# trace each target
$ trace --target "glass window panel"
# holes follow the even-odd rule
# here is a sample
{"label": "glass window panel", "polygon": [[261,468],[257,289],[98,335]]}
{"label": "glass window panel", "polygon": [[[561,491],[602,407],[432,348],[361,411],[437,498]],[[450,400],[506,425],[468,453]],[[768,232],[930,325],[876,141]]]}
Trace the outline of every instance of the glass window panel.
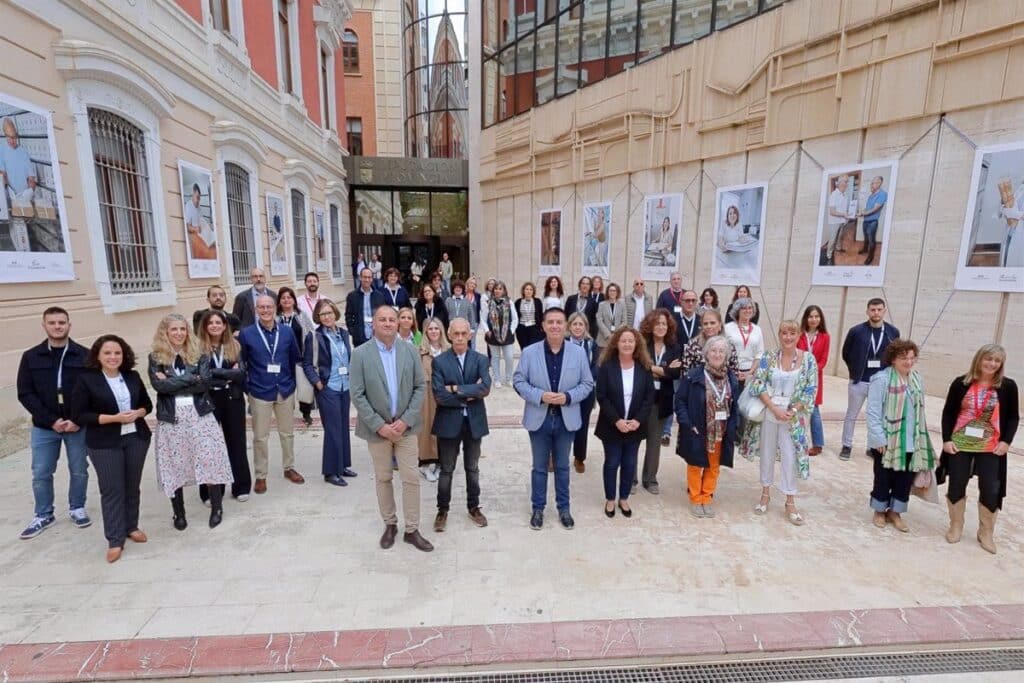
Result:
{"label": "glass window panel", "polygon": [[440,15],[444,13],[446,9],[446,4],[445,0],[429,0],[429,13],[431,16]]}
{"label": "glass window panel", "polygon": [[680,45],[688,43],[710,33],[711,27],[712,3],[708,0],[676,0],[676,8],[674,34],[674,45]]}
{"label": "glass window panel", "polygon": [[583,10],[582,23],[582,59],[580,74],[582,84],[594,83],[604,78],[605,74],[605,57],[608,5],[607,0],[585,0],[582,6]]}
{"label": "glass window panel", "polygon": [[340,233],[340,214],[339,207],[334,204],[329,204],[329,224],[331,244],[331,271],[332,277],[339,280],[343,278],[342,261],[342,247]]}
{"label": "glass window panel", "polygon": [[293,245],[295,272],[301,275],[309,270],[309,245],[307,237],[307,220],[305,195],[298,190],[293,189],[290,196],[291,201],[293,239]]}
{"label": "glass window panel", "polygon": [[758,10],[758,0],[716,0],[715,17],[715,29],[719,30],[743,20],[756,14]]}
{"label": "glass window panel", "polygon": [[670,47],[671,36],[673,0],[643,0],[640,9],[640,24],[638,61],[644,61],[655,58]]}
{"label": "glass window panel", "polygon": [[482,98],[483,102],[482,109],[482,122],[484,127],[495,124],[498,120],[498,94],[499,90],[498,85],[498,59],[492,59],[487,61],[483,65],[482,73],[483,89]]}
{"label": "glass window panel", "polygon": [[607,76],[619,73],[635,63],[637,8],[637,0],[609,0],[610,8],[608,40]]}
{"label": "glass window panel", "polygon": [[541,104],[552,99],[554,95],[554,72],[556,49],[556,23],[552,21],[539,28],[536,33],[535,41],[536,63],[535,71],[537,96],[536,103]]}
{"label": "glass window panel", "polygon": [[763,10],[767,10],[778,6],[784,3],[787,0],[763,0],[762,6]]}
{"label": "glass window panel", "polygon": [[392,233],[392,218],[391,191],[363,190],[354,190],[354,214],[356,222],[356,233],[361,234],[376,234],[387,235]]}
{"label": "glass window panel", "polygon": [[429,192],[400,192],[396,194],[397,200],[395,204],[395,235],[430,235],[430,224],[431,220],[430,209]]}
{"label": "glass window panel", "polygon": [[468,236],[468,195],[465,191],[455,193],[432,193],[432,234],[443,236]]}
{"label": "glass window panel", "polygon": [[519,114],[529,110],[533,105],[535,98],[535,87],[533,63],[534,45],[533,36],[520,41],[517,45],[515,75],[510,78],[514,83],[515,105],[515,113]]}
{"label": "glass window panel", "polygon": [[504,10],[498,6],[507,4],[496,0],[483,0],[482,5],[483,9],[481,26],[483,35],[482,42],[482,54],[485,59],[497,51],[498,47],[503,41],[501,15]]}
{"label": "glass window panel", "polygon": [[[527,2],[522,0],[518,0],[515,4],[513,21],[515,25],[515,33],[514,37],[518,38],[526,35],[534,29],[536,24],[536,1],[532,2]],[[508,5],[510,0],[504,0]]]}
{"label": "glass window panel", "polygon": [[558,25],[558,62],[556,84],[556,91],[559,96],[575,91],[578,87],[579,71],[579,40],[580,28],[579,13],[567,11],[559,16]]}
{"label": "glass window panel", "polygon": [[428,16],[429,13],[428,8],[428,0],[414,0],[416,4],[415,7],[416,14],[416,18],[422,18]]}

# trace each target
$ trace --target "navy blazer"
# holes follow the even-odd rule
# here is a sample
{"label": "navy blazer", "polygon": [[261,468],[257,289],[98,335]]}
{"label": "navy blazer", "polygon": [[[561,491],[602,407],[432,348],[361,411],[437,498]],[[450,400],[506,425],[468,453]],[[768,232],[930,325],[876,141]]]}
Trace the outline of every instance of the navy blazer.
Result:
{"label": "navy blazer", "polygon": [[[439,438],[456,439],[461,432],[463,420],[462,409],[466,409],[471,434],[474,439],[480,439],[489,432],[484,398],[490,394],[491,382],[487,357],[469,348],[466,353],[464,371],[460,366],[457,355],[450,349],[433,359],[432,366],[431,387],[437,406],[431,433]],[[457,385],[458,389],[455,394],[447,390],[448,385]]]}
{"label": "navy blazer", "polygon": [[[71,420],[85,429],[86,446],[91,449],[117,448],[121,441],[121,423],[99,424],[100,414],[113,415],[120,413],[117,401],[102,371],[98,370],[89,370],[80,375],[72,393],[70,402]],[[134,370],[122,371],[122,377],[129,391],[131,409],[145,408],[147,414],[152,413],[153,405],[151,399],[138,373]],[[136,431],[139,437],[148,442],[151,438],[151,432],[144,418],[140,418],[135,421]]]}
{"label": "navy blazer", "polygon": [[394,291],[394,298],[391,291],[385,286],[380,291],[382,295],[384,304],[398,308],[413,307],[407,291],[402,285],[398,285],[398,289]]}
{"label": "navy blazer", "polygon": [[[598,367],[595,395],[600,411],[594,434],[603,441],[620,442],[641,441],[647,437],[647,422],[654,403],[655,393],[652,373],[637,362],[634,362],[634,376],[632,396],[628,413],[625,409],[622,370],[617,358],[612,358]],[[634,419],[639,421],[641,426],[636,431],[623,433],[614,424],[620,419]]]}
{"label": "navy blazer", "polygon": [[[364,294],[361,289],[357,289],[347,294],[344,318],[345,324],[351,337],[354,346],[358,346],[369,340],[364,334],[364,326],[363,319],[366,312],[363,310]],[[372,289],[370,295],[371,315],[378,306],[385,304],[384,296],[378,289]]]}
{"label": "navy blazer", "polygon": [[[690,465],[698,467],[708,467],[707,449],[706,396],[707,387],[703,367],[693,367],[681,380],[675,398],[675,409],[677,421],[679,425],[679,436],[676,452]],[[738,400],[740,392],[738,381],[734,373],[730,370],[727,375],[731,394],[729,413],[726,424],[726,433],[723,438],[720,462],[721,466],[732,467],[738,426]]]}
{"label": "navy blazer", "polygon": [[[316,331],[307,334],[304,348],[302,365],[305,376],[314,388],[317,382],[322,382],[326,388],[331,376],[332,364],[332,351],[325,326],[320,326]],[[351,363],[352,353],[349,333],[341,327],[335,327],[341,336],[342,341],[347,352],[347,360]],[[315,368],[313,361],[314,347],[317,351],[317,362]]]}

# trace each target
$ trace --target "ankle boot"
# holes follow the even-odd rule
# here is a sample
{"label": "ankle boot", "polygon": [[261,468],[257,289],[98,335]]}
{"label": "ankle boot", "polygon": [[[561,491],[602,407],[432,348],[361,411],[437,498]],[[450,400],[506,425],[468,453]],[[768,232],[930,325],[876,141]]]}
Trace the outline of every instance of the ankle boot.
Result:
{"label": "ankle boot", "polygon": [[210,485],[209,490],[211,506],[211,512],[209,520],[209,527],[214,528],[220,524],[222,520],[223,511],[222,507],[223,499],[223,491],[221,485]]}
{"label": "ankle boot", "polygon": [[949,529],[945,536],[948,543],[958,543],[961,539],[964,523],[966,503],[966,498],[963,498],[956,503],[951,503],[947,497],[947,504],[950,520]]}
{"label": "ankle boot", "polygon": [[174,497],[171,499],[173,512],[173,524],[175,529],[181,531],[187,528],[187,522],[185,512],[185,508],[182,489],[180,488],[175,491]]}
{"label": "ankle boot", "polygon": [[979,529],[977,535],[977,539],[980,545],[989,553],[996,554],[996,548],[993,537],[997,514],[997,512],[991,511],[979,502],[978,506],[979,516]]}
{"label": "ankle boot", "polygon": [[864,265],[871,265],[875,257],[877,245],[876,243],[872,243],[870,247],[867,251],[867,256],[864,262]]}

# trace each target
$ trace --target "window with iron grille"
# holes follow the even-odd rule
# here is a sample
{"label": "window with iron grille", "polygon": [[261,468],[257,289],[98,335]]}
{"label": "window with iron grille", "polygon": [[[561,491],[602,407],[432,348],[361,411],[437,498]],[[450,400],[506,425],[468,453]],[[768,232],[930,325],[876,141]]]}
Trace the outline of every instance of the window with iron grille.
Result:
{"label": "window with iron grille", "polygon": [[339,207],[334,204],[329,204],[329,223],[331,246],[331,269],[332,277],[340,281],[343,279],[342,260],[342,253],[340,233],[340,214]]}
{"label": "window with iron grille", "polygon": [[322,109],[322,128],[329,130],[332,128],[332,115],[330,90],[331,62],[331,58],[329,52],[323,47],[320,48],[320,70]]}
{"label": "window with iron grille", "polygon": [[343,71],[347,74],[356,74],[360,73],[359,57],[359,40],[357,34],[350,29],[346,29],[343,34],[342,41]]}
{"label": "window with iron grille", "polygon": [[250,190],[250,173],[235,163],[225,163],[224,167],[225,177],[229,228],[230,232],[234,280],[236,285],[248,285],[250,281],[250,270],[256,266],[255,232]]}
{"label": "window with iron grille", "polygon": [[103,110],[89,108],[88,115],[98,198],[102,224],[104,245],[112,295],[161,291],[159,264],[143,131],[119,116]]}
{"label": "window with iron grille", "polygon": [[304,194],[300,191],[292,189],[291,194],[291,203],[293,224],[295,271],[298,278],[308,271],[307,232]]}

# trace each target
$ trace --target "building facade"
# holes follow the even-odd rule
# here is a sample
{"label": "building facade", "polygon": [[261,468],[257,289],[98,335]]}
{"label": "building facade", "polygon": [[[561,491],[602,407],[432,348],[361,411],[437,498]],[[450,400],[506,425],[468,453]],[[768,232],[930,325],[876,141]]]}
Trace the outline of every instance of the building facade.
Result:
{"label": "building facade", "polygon": [[[595,0],[544,2],[488,2],[473,42],[481,47],[480,183],[471,187],[482,213],[473,269],[519,284],[551,269],[572,282],[582,273],[591,242],[591,205],[608,210],[607,274],[618,283],[645,272],[648,290],[665,288],[668,272],[678,269],[689,287],[715,286],[727,303],[736,284],[751,284],[771,339],[779,320],[798,316],[810,302],[823,307],[834,342],[828,372],[846,374],[838,352],[847,328],[862,321],[868,297],[888,299],[890,321],[923,346],[920,364],[932,392],[941,393],[954,373],[965,372],[975,348],[996,340],[1011,350],[1006,368],[1016,376],[1024,375],[1024,360],[1012,347],[1024,315],[1021,268],[1003,267],[984,286],[981,268],[963,279],[964,266],[1013,265],[1019,249],[1006,207],[1024,178],[1024,90],[1017,75],[1023,67],[1024,2],[1017,0],[900,1],[794,0],[779,2]],[[876,255],[866,252],[872,223],[858,212],[880,204],[875,184],[886,192],[885,235]],[[544,263],[542,212],[560,211],[560,262]],[[742,221],[728,245],[723,240],[730,204],[745,214],[752,197],[761,211]],[[670,258],[652,234],[667,213],[678,240]],[[729,267],[737,250],[757,244],[742,280]],[[972,220],[991,226],[983,238],[968,229]],[[830,222],[838,194],[845,214]],[[1000,191],[980,187],[999,175]]]}
{"label": "building facade", "polygon": [[230,296],[248,286],[251,267],[263,267],[271,287],[291,286],[301,293],[306,270],[319,272],[324,293],[339,299],[349,278],[348,195],[345,185],[346,104],[343,56],[344,28],[352,13],[351,0],[139,0],[23,1],[0,0],[0,35],[8,45],[0,75],[0,112],[23,137],[34,167],[35,199],[25,200],[10,183],[0,219],[0,251],[4,260],[0,289],[6,334],[0,349],[5,424],[22,423],[22,411],[14,406],[13,384],[20,352],[41,339],[40,314],[49,304],[69,309],[75,338],[84,343],[105,332],[117,331],[139,350],[147,350],[159,319],[171,311],[186,314],[206,306],[206,289],[223,284]]}

